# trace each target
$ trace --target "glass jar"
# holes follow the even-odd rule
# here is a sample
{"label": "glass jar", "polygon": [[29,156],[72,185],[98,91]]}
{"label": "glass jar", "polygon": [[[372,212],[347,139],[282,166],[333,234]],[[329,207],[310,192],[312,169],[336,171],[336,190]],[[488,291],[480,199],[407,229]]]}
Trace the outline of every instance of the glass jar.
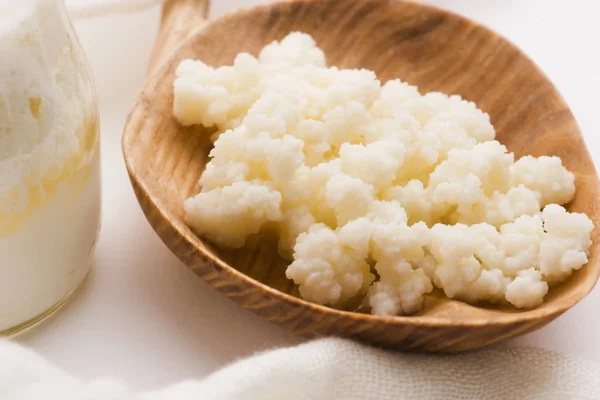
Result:
{"label": "glass jar", "polygon": [[0,0],[0,336],[10,336],[39,322],[57,310],[83,281],[90,268],[92,254],[99,230],[101,191],[98,112],[94,86],[89,68],[61,0]]}

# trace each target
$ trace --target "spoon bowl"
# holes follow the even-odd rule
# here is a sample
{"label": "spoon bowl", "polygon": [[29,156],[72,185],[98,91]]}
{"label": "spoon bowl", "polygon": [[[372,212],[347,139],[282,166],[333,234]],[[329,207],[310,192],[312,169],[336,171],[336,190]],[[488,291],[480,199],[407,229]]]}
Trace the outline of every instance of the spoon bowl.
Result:
{"label": "spoon bowl", "polygon": [[181,127],[172,116],[174,70],[182,59],[189,58],[199,59],[214,67],[231,64],[238,53],[247,52],[256,55],[263,46],[294,31],[310,33],[327,56],[328,64],[344,68],[365,68],[375,71],[382,82],[395,77],[418,86],[421,92],[436,91],[459,94],[489,114],[497,132],[497,138],[519,157],[523,155],[557,155],[576,176],[577,195],[568,210],[587,213],[597,226],[592,237],[599,237],[598,178],[578,126],[565,102],[551,83],[531,60],[512,44],[494,32],[465,18],[433,7],[401,0],[295,0],[249,8],[203,23],[205,2],[197,0],[170,0],[164,6],[162,27],[154,54],[151,72],[128,119],[123,136],[123,152],[133,188],[149,222],[170,250],[206,282],[246,308],[303,336],[310,337],[333,335],[352,338],[380,346],[419,351],[456,352],[478,348],[540,328],[580,301],[594,287],[600,272],[597,239],[593,242],[589,263],[563,284],[552,288],[541,306],[530,310],[475,306],[433,295],[427,297],[422,311],[415,316],[381,317],[316,305],[299,298],[297,289],[285,276],[286,261],[280,258],[274,243],[256,237],[240,250],[222,249],[195,235],[184,222],[183,201],[198,191],[197,182],[207,162],[211,144],[207,132],[202,127]]}

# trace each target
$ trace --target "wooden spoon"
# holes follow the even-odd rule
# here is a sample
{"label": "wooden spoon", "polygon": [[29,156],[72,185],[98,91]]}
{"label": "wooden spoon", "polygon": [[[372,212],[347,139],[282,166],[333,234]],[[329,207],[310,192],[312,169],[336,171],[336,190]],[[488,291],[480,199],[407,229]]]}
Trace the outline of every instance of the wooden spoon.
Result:
{"label": "wooden spoon", "polygon": [[[453,352],[481,347],[540,328],[580,301],[594,287],[600,272],[597,239],[600,226],[598,199],[599,185],[598,178],[576,122],[561,96],[534,63],[513,45],[492,31],[460,16],[428,6],[401,0],[296,0],[244,9],[204,24],[207,0],[167,0],[164,6],[163,22],[153,57],[151,73],[126,124],[123,139],[123,152],[133,187],[148,221],[169,248],[192,270],[211,285],[248,309],[301,335],[309,337],[336,335],[399,349]],[[558,155],[576,176],[577,196],[569,207],[571,211],[586,212],[595,223],[594,242],[589,263],[562,285],[551,289],[543,305],[527,311],[506,308],[478,307],[434,296],[427,299],[423,311],[416,316],[382,317],[338,310],[309,303],[299,298],[295,287],[285,277],[285,261],[278,257],[274,244],[255,239],[240,251],[219,249],[194,234],[184,222],[182,206],[184,200],[198,191],[197,181],[205,166],[211,145],[203,128],[183,128],[172,117],[174,70],[183,58],[196,58],[214,66],[231,64],[236,54],[246,51],[256,55],[263,46],[296,30],[311,33],[326,54],[329,64],[347,68],[366,68],[375,71],[382,80],[398,78],[419,86],[422,92],[435,91],[460,94],[490,114],[499,140],[517,155]]]}

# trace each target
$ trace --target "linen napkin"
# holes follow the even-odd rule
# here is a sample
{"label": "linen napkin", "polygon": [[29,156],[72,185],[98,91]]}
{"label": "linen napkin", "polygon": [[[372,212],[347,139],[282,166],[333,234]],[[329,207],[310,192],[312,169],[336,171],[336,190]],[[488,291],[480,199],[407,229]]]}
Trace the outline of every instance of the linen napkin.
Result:
{"label": "linen napkin", "polygon": [[86,18],[107,16],[117,14],[128,14],[143,10],[162,3],[163,0],[63,0],[71,18],[76,20]]}
{"label": "linen napkin", "polygon": [[436,399],[487,399],[491,400],[512,399],[534,400],[573,399],[600,399],[600,365],[571,359],[546,350],[529,348],[492,349],[457,355],[410,354],[381,350],[346,340],[330,338],[314,341],[294,347],[268,351],[237,362],[199,381],[187,381],[150,393],[134,394],[126,385],[115,380],[80,381],[61,371],[30,350],[8,341],[0,341],[0,399],[5,400],[240,400],[339,400],[354,399],[371,400]]}

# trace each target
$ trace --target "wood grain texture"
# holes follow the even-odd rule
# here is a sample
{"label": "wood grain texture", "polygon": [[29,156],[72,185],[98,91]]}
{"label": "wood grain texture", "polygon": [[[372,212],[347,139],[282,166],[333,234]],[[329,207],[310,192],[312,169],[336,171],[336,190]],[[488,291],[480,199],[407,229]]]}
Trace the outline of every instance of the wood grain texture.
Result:
{"label": "wood grain texture", "polygon": [[162,62],[167,60],[169,55],[186,39],[193,30],[200,27],[205,22],[208,12],[209,0],[164,0],[160,27],[149,63],[149,74],[158,65]]}
{"label": "wood grain texture", "polygon": [[[147,219],[167,246],[200,277],[238,303],[269,320],[307,337],[337,335],[396,349],[444,352],[458,352],[481,347],[540,328],[580,301],[594,286],[599,276],[598,237],[600,222],[598,178],[576,122],[561,96],[534,63],[513,45],[495,33],[462,17],[431,7],[400,0],[294,0],[235,12],[205,25],[191,34],[149,77],[126,124],[123,139],[123,151],[133,187]],[[297,297],[297,290],[284,276],[286,262],[280,258],[273,243],[255,238],[246,247],[236,251],[220,249],[197,237],[184,223],[182,201],[198,191],[197,181],[206,164],[210,143],[202,128],[183,128],[172,118],[173,84],[175,66],[184,58],[198,58],[213,66],[230,65],[236,54],[243,51],[255,54],[266,44],[296,30],[310,33],[327,55],[328,64],[346,68],[367,68],[375,71],[382,80],[400,78],[419,87],[422,92],[435,91],[460,94],[490,114],[499,140],[517,155],[558,155],[576,176],[577,196],[568,209],[587,213],[596,225],[590,262],[563,285],[551,289],[543,306],[525,311],[474,306],[434,296],[428,297],[422,312],[415,316],[382,317],[337,310],[309,303]],[[171,15],[172,21],[185,21]]]}

